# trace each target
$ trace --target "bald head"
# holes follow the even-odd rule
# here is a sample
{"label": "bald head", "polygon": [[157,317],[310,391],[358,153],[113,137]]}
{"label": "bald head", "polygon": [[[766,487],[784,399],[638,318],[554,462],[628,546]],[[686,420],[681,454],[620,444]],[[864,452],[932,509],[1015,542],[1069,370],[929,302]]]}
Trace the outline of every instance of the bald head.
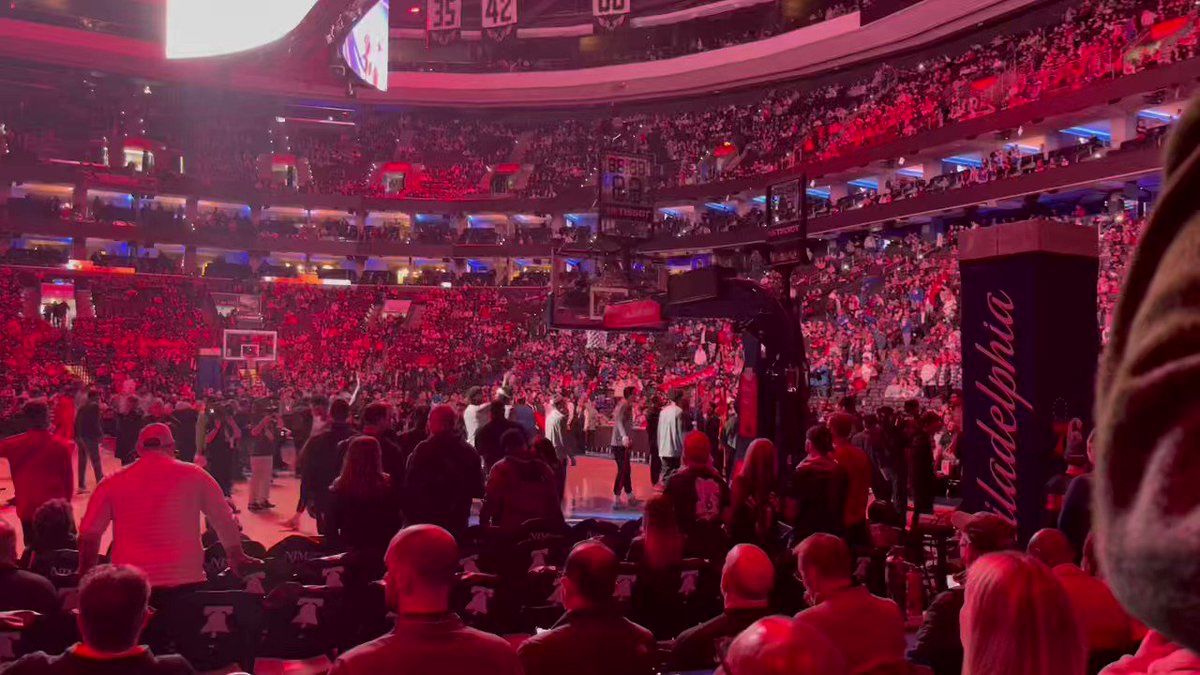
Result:
{"label": "bald head", "polygon": [[458,546],[452,535],[442,528],[432,525],[414,525],[401,530],[391,541],[385,559],[387,568],[386,585],[389,601],[401,614],[424,613],[446,611],[458,569]]}
{"label": "bald head", "polygon": [[598,541],[585,541],[574,547],[565,563],[566,591],[564,599],[568,605],[568,609],[580,608],[609,602],[614,594],[618,569],[618,560],[612,550]]}
{"label": "bald head", "polygon": [[1076,556],[1075,551],[1064,533],[1058,529],[1046,528],[1035,533],[1028,543],[1027,551],[1029,555],[1039,560],[1051,568],[1059,565],[1073,563]]}
{"label": "bald head", "polygon": [[429,416],[428,429],[430,433],[435,434],[450,432],[454,430],[458,416],[454,409],[448,405],[438,405],[431,410]]}
{"label": "bald head", "polygon": [[843,675],[848,672],[844,658],[830,642],[816,630],[803,621],[794,621],[784,616],[772,616],[758,621],[740,634],[730,645],[725,660],[728,669],[723,667],[717,672],[725,675]]}
{"label": "bald head", "polygon": [[721,586],[727,608],[754,606],[766,606],[774,584],[775,572],[770,559],[762,549],[750,544],[738,544],[727,554],[722,573]]}

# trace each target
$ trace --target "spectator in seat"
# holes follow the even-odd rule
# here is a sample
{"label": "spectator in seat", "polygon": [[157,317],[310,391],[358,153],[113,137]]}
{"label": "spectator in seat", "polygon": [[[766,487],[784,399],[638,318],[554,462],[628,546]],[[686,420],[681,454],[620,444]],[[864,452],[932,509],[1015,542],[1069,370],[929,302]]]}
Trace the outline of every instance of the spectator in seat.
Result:
{"label": "spectator in seat", "polygon": [[82,579],[79,590],[77,620],[82,641],[58,656],[50,656],[42,652],[30,653],[3,669],[4,675],[191,675],[194,671],[187,660],[178,655],[157,657],[146,647],[138,644],[143,630],[151,616],[149,605],[151,586],[145,574],[135,567],[127,565],[102,565],[93,569]]}
{"label": "spectator in seat", "polygon": [[567,611],[554,627],[529,639],[520,646],[517,652],[526,675],[558,675],[564,673],[575,675],[609,675],[613,673],[628,675],[648,675],[654,672],[657,648],[653,635],[646,629],[624,618],[613,603],[619,563],[614,553],[600,542],[586,541],[576,545],[567,558],[562,586],[563,604]]}
{"label": "spectator in seat", "polygon": [[1064,590],[1084,633],[1086,647],[1090,653],[1123,653],[1133,647],[1144,635],[1145,630],[1135,622],[1118,602],[1104,581],[1090,575],[1074,563],[1076,555],[1064,533],[1056,529],[1049,528],[1038,531],[1030,540],[1027,547],[1028,554],[1045,564],[1052,572]]}
{"label": "spectator in seat", "polygon": [[15,493],[17,515],[22,527],[25,545],[30,547],[36,536],[33,526],[34,515],[41,505],[53,499],[70,500],[73,494],[72,485],[71,447],[60,437],[50,433],[49,409],[44,401],[34,400],[25,404],[21,410],[30,431],[0,441],[0,458],[8,460]]}
{"label": "spectator in seat", "polygon": [[169,427],[164,424],[150,424],[140,433],[137,446],[139,460],[105,479],[92,496],[80,524],[80,576],[96,565],[103,533],[113,524],[112,559],[114,563],[135,565],[144,571],[156,592],[205,582],[204,555],[200,529],[201,517],[205,517],[226,551],[230,567],[236,572],[248,559],[243,553],[239,529],[228,504],[215,480],[200,467],[174,459],[175,444]]}
{"label": "spectator in seat", "polygon": [[349,441],[341,472],[331,485],[331,503],[327,533],[330,543],[345,550],[360,552],[376,561],[380,561],[390,542],[402,525],[400,502],[391,484],[392,479],[383,469],[380,445],[377,439],[369,436],[357,436]]}
{"label": "spectator in seat", "polygon": [[32,567],[37,555],[49,553],[59,550],[78,550],[78,535],[72,507],[66,499],[53,499],[40,506],[34,514],[33,523],[34,538],[32,542],[27,542],[22,553],[22,567],[28,569]]}
{"label": "spectator in seat", "polygon": [[728,486],[712,465],[711,450],[708,437],[702,431],[693,431],[686,436],[683,453],[684,467],[669,476],[663,494],[671,501],[681,532],[686,539],[688,554],[709,559],[717,558],[729,548],[723,525],[728,519],[730,498]]}
{"label": "spectator in seat", "polygon": [[990,553],[1011,550],[1015,545],[1015,531],[1012,525],[1000,516],[987,512],[971,513],[959,512],[953,515],[952,522],[958,531],[960,555],[965,570],[956,577],[962,585],[944,592],[935,597],[925,612],[923,622],[917,633],[915,643],[908,653],[908,659],[912,662],[930,667],[936,675],[957,675],[963,671],[963,647],[960,635],[960,619],[970,567],[981,557]]}
{"label": "spectator in seat", "polygon": [[721,579],[721,592],[724,599],[724,610],[722,614],[681,633],[674,642],[667,663],[667,671],[709,670],[719,664],[719,651],[725,647],[722,643],[736,636],[755,622],[770,614],[769,601],[774,584],[775,573],[770,559],[762,549],[747,543],[734,546],[726,556]]}
{"label": "spectator in seat", "polygon": [[754,623],[732,641],[716,675],[847,675],[848,671],[842,654],[817,630],[801,621],[794,621],[782,616],[771,616]]}
{"label": "spectator in seat", "polygon": [[[505,458],[506,454],[501,444],[501,438],[510,430],[524,430],[521,425],[504,417],[505,403],[501,400],[494,400],[490,405],[489,420],[476,431],[474,447],[483,459],[485,476],[491,473],[492,467]],[[533,439],[533,434],[526,434],[526,439]]]}
{"label": "spectator in seat", "polygon": [[830,418],[829,427],[833,437],[834,448],[833,459],[846,471],[848,478],[846,504],[844,522],[846,534],[850,541],[856,544],[866,544],[869,537],[866,528],[866,513],[873,476],[873,470],[870,460],[865,452],[851,443],[850,438],[856,420],[848,413],[837,413]]}
{"label": "spectator in seat", "polygon": [[18,559],[16,551],[16,531],[8,521],[0,519],[0,611],[28,610],[47,615],[57,612],[60,605],[56,590],[49,580],[36,574],[18,568]]}
{"label": "spectator in seat", "polygon": [[449,405],[438,405],[430,411],[428,426],[431,436],[417,446],[409,460],[406,473],[405,494],[406,498],[405,513],[410,524],[430,523],[446,529],[456,536],[461,536],[467,530],[473,498],[484,497],[484,479],[478,452],[459,437],[456,427],[458,415]]}
{"label": "spectator in seat", "polygon": [[801,540],[811,534],[821,532],[843,535],[849,479],[846,471],[833,458],[834,449],[832,434],[826,425],[818,424],[809,429],[806,436],[806,457],[796,468],[789,482],[785,496],[784,506],[785,520],[794,526],[794,540]]}
{"label": "spectator in seat", "polygon": [[86,491],[85,475],[88,461],[91,461],[94,477],[98,484],[103,477],[103,471],[100,462],[99,448],[104,435],[101,426],[101,412],[99,402],[99,392],[92,390],[87,393],[86,401],[79,409],[75,417],[75,436],[78,453],[78,469],[77,476],[79,492]]}
{"label": "spectator in seat", "polygon": [[1050,570],[1040,561],[1019,552],[1007,551],[985,555],[970,568],[962,613],[961,636],[965,654],[963,672],[968,675],[1011,673],[1025,675],[1084,675],[1087,661],[1083,635],[1067,595]]}
{"label": "spectator in seat", "polygon": [[485,525],[495,525],[509,531],[515,530],[528,520],[535,519],[562,520],[557,482],[553,470],[540,459],[527,441],[523,430],[515,426],[504,434],[501,440],[501,447],[506,457],[493,467],[487,481],[485,502],[480,512],[480,524]]}
{"label": "spectator in seat", "polygon": [[[389,634],[345,652],[333,664],[329,675],[373,675],[380,673],[423,675],[434,673],[449,675],[518,675],[520,668],[512,647],[502,638],[467,627],[450,609],[450,598],[455,586],[459,562],[457,545],[450,532],[432,525],[414,525],[401,530],[391,541],[386,554],[385,594],[388,607],[397,613],[395,630]],[[451,426],[456,416],[451,409]]]}
{"label": "spectator in seat", "polygon": [[796,551],[797,571],[802,580],[811,607],[799,613],[796,617],[820,631],[843,655],[850,673],[864,673],[904,663],[905,639],[904,619],[898,606],[892,601],[874,596],[865,587],[856,585],[853,579],[853,558],[846,541],[832,535],[820,533],[810,536],[798,545]]}

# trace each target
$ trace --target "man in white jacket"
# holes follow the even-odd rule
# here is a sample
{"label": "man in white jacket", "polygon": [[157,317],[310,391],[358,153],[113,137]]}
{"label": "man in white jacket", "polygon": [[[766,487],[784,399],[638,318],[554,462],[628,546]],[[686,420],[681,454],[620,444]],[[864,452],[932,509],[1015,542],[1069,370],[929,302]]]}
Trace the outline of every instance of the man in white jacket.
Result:
{"label": "man in white jacket", "polygon": [[671,390],[668,394],[668,404],[661,411],[656,432],[658,441],[658,449],[663,468],[661,480],[664,485],[673,472],[680,468],[684,434],[684,411],[679,404],[683,397],[683,392],[679,390]]}

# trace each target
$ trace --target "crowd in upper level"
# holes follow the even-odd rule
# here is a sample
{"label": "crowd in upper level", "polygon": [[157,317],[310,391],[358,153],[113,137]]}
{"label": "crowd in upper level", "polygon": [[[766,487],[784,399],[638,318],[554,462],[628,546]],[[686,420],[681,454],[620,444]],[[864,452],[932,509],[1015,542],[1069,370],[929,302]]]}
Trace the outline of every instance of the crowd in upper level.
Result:
{"label": "crowd in upper level", "polygon": [[[815,86],[804,83],[774,87],[754,102],[657,111],[618,111],[609,117],[514,121],[363,109],[353,116],[354,125],[278,124],[268,103],[224,93],[224,109],[197,117],[195,107],[183,114],[141,95],[109,102],[97,99],[89,110],[46,112],[45,106],[32,101],[8,101],[0,110],[10,137],[6,143],[12,156],[92,155],[101,135],[114,144],[118,136],[152,136],[184,153],[188,174],[209,184],[269,184],[259,155],[287,155],[307,160],[296,168],[298,189],[327,193],[382,194],[376,169],[386,161],[410,164],[404,187],[389,196],[450,199],[493,193],[488,171],[502,161],[526,167],[498,190],[505,194],[536,197],[562,194],[594,183],[594,162],[602,146],[651,153],[659,168],[658,183],[667,187],[770,173],[804,162],[842,156],[862,148],[1038,100],[1056,93],[1193,56],[1196,42],[1191,3],[1180,0],[1092,0],[1067,6],[1059,22],[1027,32],[1003,35],[960,52],[931,56],[908,68],[882,64],[867,75]],[[725,142],[736,151],[716,156]],[[1168,35],[1151,37],[1154,26]]]}

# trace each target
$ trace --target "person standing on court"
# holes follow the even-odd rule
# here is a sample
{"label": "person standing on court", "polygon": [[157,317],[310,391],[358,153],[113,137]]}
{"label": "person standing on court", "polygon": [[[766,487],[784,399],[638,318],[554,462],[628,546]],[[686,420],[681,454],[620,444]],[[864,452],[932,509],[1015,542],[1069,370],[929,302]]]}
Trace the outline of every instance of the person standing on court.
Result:
{"label": "person standing on court", "polygon": [[85,476],[88,460],[92,463],[93,474],[98,484],[103,477],[103,471],[100,462],[100,445],[103,435],[98,392],[92,390],[87,393],[86,401],[79,409],[74,420],[78,459],[78,472],[77,479],[79,492],[86,492]]}
{"label": "person standing on court", "polygon": [[[622,391],[621,399],[614,408],[612,419],[613,426],[610,446],[617,469],[613,488],[615,508],[636,504],[633,496],[632,481],[631,454],[633,446],[633,408],[637,390],[632,386],[626,386]],[[625,497],[623,503],[621,495],[623,490]]]}
{"label": "person standing on court", "polygon": [[661,481],[665,486],[672,474],[680,468],[684,443],[685,413],[679,402],[684,398],[681,390],[673,390],[668,393],[668,404],[662,410],[659,416],[656,430],[658,450],[662,464],[662,470]]}

